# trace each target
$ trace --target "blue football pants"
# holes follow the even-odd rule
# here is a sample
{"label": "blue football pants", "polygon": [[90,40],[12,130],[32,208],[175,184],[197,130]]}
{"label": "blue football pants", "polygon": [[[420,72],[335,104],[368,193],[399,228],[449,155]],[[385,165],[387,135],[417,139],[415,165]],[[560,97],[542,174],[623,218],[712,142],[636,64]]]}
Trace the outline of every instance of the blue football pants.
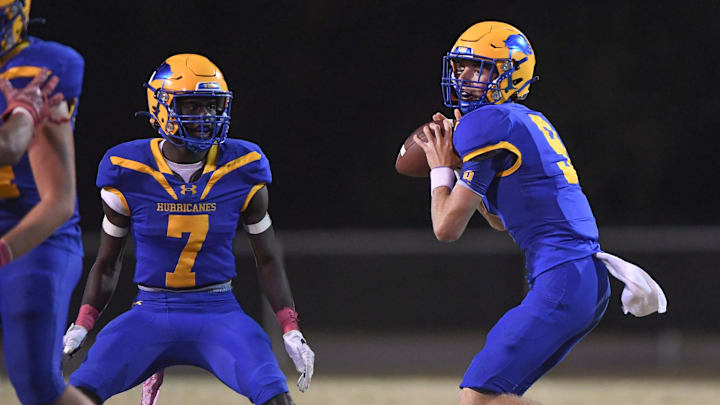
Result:
{"label": "blue football pants", "polygon": [[593,329],[600,321],[606,310],[610,293],[608,273],[604,264],[593,255],[559,265],[537,276],[534,280],[530,290],[520,305],[508,311],[489,332],[484,348],[475,356],[464,377],[460,387],[477,389],[484,392],[522,395],[532,384],[564,358],[571,348]]}
{"label": "blue football pants", "polygon": [[127,390],[137,385],[159,370],[175,365],[192,365],[208,370],[229,387],[257,404],[263,404],[278,395],[288,392],[285,377],[279,368],[267,336],[261,327],[241,309],[232,292],[201,292],[189,293],[140,291],[135,304],[131,309],[112,321],[100,331],[83,364],[71,375],[70,384],[93,392],[104,401],[116,394]]}
{"label": "blue football pants", "polygon": [[22,404],[49,404],[56,400],[67,388],[61,372],[62,340],[67,324],[68,307],[74,289],[82,273],[82,255],[47,244],[42,244],[16,260],[0,268],[0,318],[2,323],[3,345],[9,378]]}

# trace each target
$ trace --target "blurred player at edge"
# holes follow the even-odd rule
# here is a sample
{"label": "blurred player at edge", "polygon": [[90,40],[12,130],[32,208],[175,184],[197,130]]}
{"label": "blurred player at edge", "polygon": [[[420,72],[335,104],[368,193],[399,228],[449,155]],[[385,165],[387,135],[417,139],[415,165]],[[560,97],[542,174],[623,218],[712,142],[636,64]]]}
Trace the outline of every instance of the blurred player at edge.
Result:
{"label": "blurred player at edge", "polygon": [[126,142],[108,150],[99,165],[97,181],[105,214],[97,258],[90,272],[77,319],[65,334],[65,353],[75,352],[108,302],[117,283],[124,244],[131,226],[136,244],[136,264],[134,280],[140,291],[132,308],[111,322],[99,333],[84,362],[70,377],[71,383],[89,394],[99,403],[138,384],[160,370],[173,365],[194,365],[208,370],[228,386],[257,404],[292,404],[285,379],[271,350],[269,339],[260,326],[242,310],[233,294],[230,280],[236,275],[232,243],[241,218],[255,256],[261,286],[283,329],[286,349],[301,374],[298,384],[301,392],[308,388],[313,372],[314,356],[299,329],[293,300],[267,208],[271,174],[268,160],[258,146],[245,140],[226,138],[230,120],[231,93],[219,69],[203,55],[181,54],[168,57],[153,74],[146,85],[150,122],[162,137]]}
{"label": "blurred player at edge", "polygon": [[[442,122],[425,128],[426,143],[416,136],[415,141],[423,148],[431,169],[431,214],[434,233],[440,241],[453,242],[461,236],[476,208],[496,230],[507,230],[525,253],[530,290],[519,306],[508,311],[489,332],[484,348],[476,355],[464,376],[458,401],[462,405],[495,404],[529,404],[536,403],[520,397],[533,383],[564,358],[571,348],[598,324],[605,312],[610,294],[608,274],[598,241],[598,231],[594,217],[567,152],[556,131],[545,116],[516,102],[527,98],[530,84],[537,80],[533,75],[535,54],[527,39],[520,31],[506,23],[492,21],[475,24],[462,34],[444,60],[442,84],[445,105],[455,108],[455,122],[438,113],[432,117]],[[656,299],[650,311],[657,311],[659,307]],[[459,167],[457,182],[453,169]],[[627,269],[633,265],[620,260]]]}
{"label": "blurred player at edge", "polygon": [[6,364],[10,380],[22,404],[91,404],[89,400],[77,390],[67,386],[61,373],[62,335],[66,325],[69,300],[82,272],[82,252],[76,194],[73,136],[73,123],[81,90],[84,62],[81,56],[73,49],[55,42],[44,41],[27,35],[31,0],[0,0],[0,89],[4,96],[0,102],[0,111],[4,111],[0,137],[0,313]]}

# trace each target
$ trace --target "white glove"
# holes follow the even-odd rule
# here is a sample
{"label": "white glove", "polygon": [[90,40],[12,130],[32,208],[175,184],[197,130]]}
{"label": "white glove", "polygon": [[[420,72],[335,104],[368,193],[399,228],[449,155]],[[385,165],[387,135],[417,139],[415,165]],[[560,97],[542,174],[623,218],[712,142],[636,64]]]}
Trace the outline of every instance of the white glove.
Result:
{"label": "white glove", "polygon": [[604,252],[596,253],[596,257],[604,263],[611,275],[626,284],[621,296],[622,305],[624,314],[631,313],[637,317],[645,316],[655,312],[662,313],[666,312],[667,306],[667,300],[661,287],[641,268],[618,257]]}
{"label": "white glove", "polygon": [[301,375],[298,380],[297,386],[301,392],[305,392],[309,386],[313,375],[315,354],[308,346],[302,334],[299,330],[291,330],[283,335],[284,343],[287,352],[289,356],[293,361],[297,370]]}
{"label": "white glove", "polygon": [[85,339],[88,333],[88,331],[85,327],[72,323],[65,334],[63,338],[63,353],[67,355],[72,355],[78,350]]}

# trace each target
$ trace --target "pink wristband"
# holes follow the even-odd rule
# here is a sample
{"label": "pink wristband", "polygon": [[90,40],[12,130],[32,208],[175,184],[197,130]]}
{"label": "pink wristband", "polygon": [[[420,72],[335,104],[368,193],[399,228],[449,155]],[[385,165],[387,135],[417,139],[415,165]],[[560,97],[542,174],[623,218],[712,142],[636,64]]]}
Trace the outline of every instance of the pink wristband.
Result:
{"label": "pink wristband", "polygon": [[4,240],[5,239],[0,239],[0,266],[6,265],[7,264],[13,260],[13,255],[12,251],[9,246]]}
{"label": "pink wristband", "polygon": [[80,307],[79,313],[75,322],[76,325],[83,326],[86,330],[90,331],[93,327],[99,315],[99,311],[89,304],[85,304]]}
{"label": "pink wristband", "polygon": [[296,311],[288,307],[286,307],[275,313],[275,314],[284,334],[292,330],[299,330],[298,315]]}

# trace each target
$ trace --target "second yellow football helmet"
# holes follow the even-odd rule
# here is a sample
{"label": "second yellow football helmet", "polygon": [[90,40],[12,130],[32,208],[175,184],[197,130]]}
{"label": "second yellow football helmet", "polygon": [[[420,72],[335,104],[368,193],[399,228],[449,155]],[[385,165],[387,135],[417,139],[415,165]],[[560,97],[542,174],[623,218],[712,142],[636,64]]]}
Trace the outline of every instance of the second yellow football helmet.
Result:
{"label": "second yellow football helmet", "polygon": [[31,0],[0,0],[0,58],[7,53],[17,44],[21,41],[29,21],[29,17]]}
{"label": "second yellow football helmet", "polygon": [[[466,30],[457,40],[450,51],[445,55],[442,82],[443,94],[445,105],[449,107],[460,108],[464,114],[486,104],[497,104],[526,98],[530,89],[530,84],[539,78],[533,76],[535,62],[535,54],[528,40],[521,31],[507,23],[494,21],[486,21],[475,24]],[[456,69],[457,60],[473,61],[482,67],[489,67],[491,73],[488,81],[472,81],[459,79]],[[462,94],[463,88],[483,89],[481,97],[473,100],[463,99]]]}
{"label": "second yellow football helmet", "polygon": [[[178,54],[167,58],[152,75],[149,81],[143,86],[147,88],[148,112],[142,114],[150,116],[150,122],[163,137],[177,144],[181,144],[194,151],[207,149],[215,143],[222,143],[226,139],[230,121],[230,111],[232,95],[219,68],[204,56],[195,54]],[[178,100],[193,97],[213,97],[218,99],[216,115],[184,115],[179,113]],[[186,126],[190,125],[200,128],[201,136],[191,136]]]}

